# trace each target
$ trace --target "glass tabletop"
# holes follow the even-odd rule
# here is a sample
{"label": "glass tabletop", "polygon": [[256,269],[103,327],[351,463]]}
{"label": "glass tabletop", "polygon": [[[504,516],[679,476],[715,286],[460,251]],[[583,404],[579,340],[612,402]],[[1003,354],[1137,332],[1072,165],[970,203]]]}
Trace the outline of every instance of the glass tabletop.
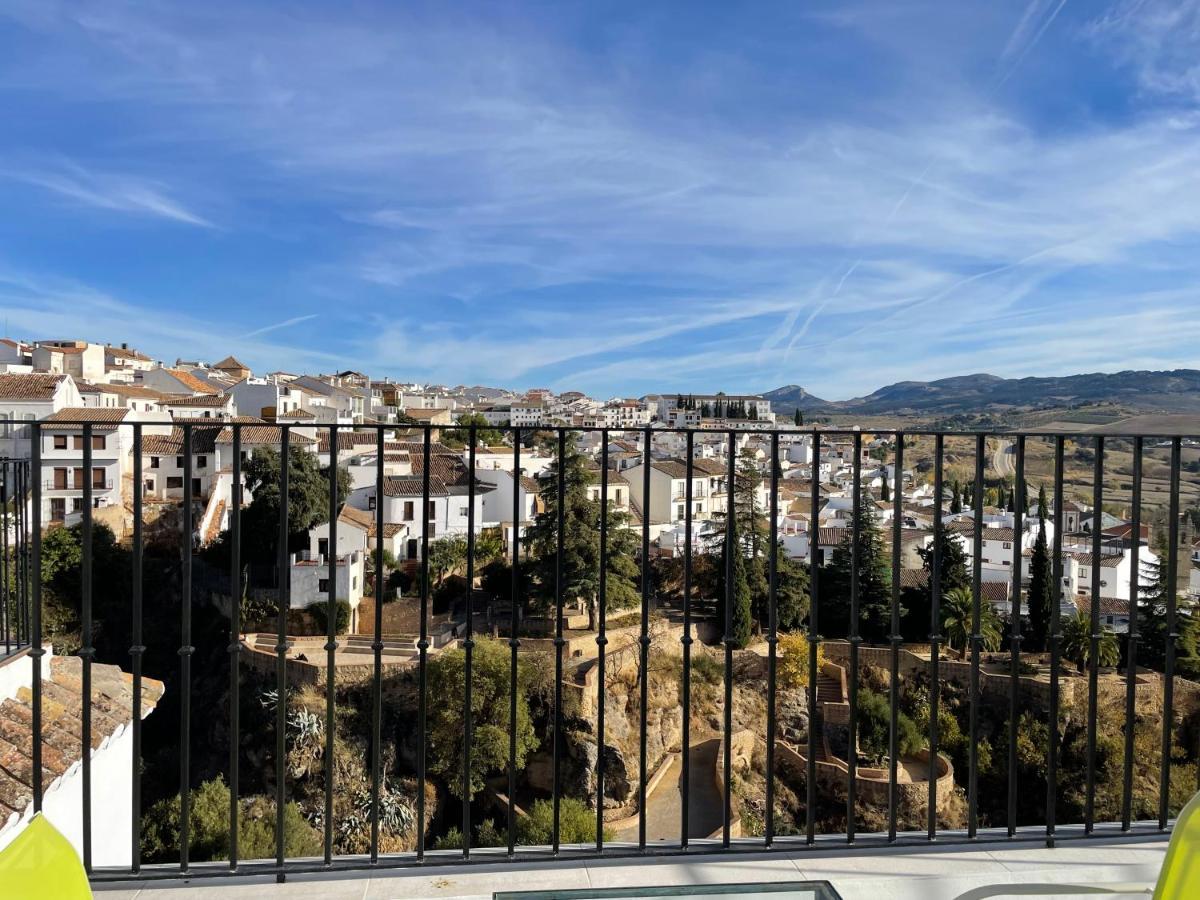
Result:
{"label": "glass tabletop", "polygon": [[840,896],[827,881],[793,882],[635,887],[566,890],[495,892],[492,900],[653,900],[666,897],[675,900],[701,900],[705,898],[721,896],[741,900],[841,900]]}

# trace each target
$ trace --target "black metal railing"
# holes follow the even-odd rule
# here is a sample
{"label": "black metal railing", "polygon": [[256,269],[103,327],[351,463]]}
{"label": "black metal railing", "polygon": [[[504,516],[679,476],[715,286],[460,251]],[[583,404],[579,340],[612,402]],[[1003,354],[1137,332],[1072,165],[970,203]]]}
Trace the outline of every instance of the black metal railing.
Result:
{"label": "black metal railing", "polygon": [[0,458],[0,653],[5,657],[29,647],[32,642],[32,627],[29,547],[29,497],[31,488],[29,460],[25,459]]}
{"label": "black metal railing", "polygon": [[[1193,611],[1179,583],[1184,456],[1196,457],[1196,441],[1179,436],[780,429],[764,433],[664,428],[501,428],[512,445],[511,507],[482,513],[485,490],[475,463],[478,425],[457,429],[464,449],[451,452],[431,425],[397,438],[389,425],[274,426],[268,443],[259,424],[175,424],[185,468],[179,517],[146,518],[141,465],[146,431],[167,423],[132,423],[128,528],[116,540],[129,554],[128,598],[96,579],[97,523],[90,479],[81,485],[77,598],[41,578],[47,511],[40,424],[32,425],[28,458],[0,461],[5,649],[29,645],[33,659],[31,768],[33,805],[39,809],[47,786],[42,768],[44,647],[65,637],[49,631],[42,603],[78,604],[81,669],[82,856],[95,881],[358,869],[507,858],[584,857],[859,844],[1065,838],[1168,829],[1184,777],[1197,782],[1200,687],[1175,673]],[[132,671],[129,865],[96,864],[92,852],[93,665],[117,664]],[[370,616],[357,630],[369,643],[368,675],[349,685],[337,673],[352,641],[339,633],[337,607],[344,503],[360,503],[371,557]],[[462,537],[465,556],[448,569],[431,567],[430,527],[401,534],[417,548],[396,560],[388,541],[403,520],[389,502],[394,476],[385,473],[386,441],[405,440],[417,466],[403,485],[437,519],[437,534]],[[1105,506],[1129,511],[1129,599],[1123,668],[1100,664],[1112,639],[1101,625]],[[820,462],[843,450],[850,478],[845,542],[825,566],[785,556],[779,526],[786,516],[807,516],[809,557],[815,561],[829,486],[822,483]],[[650,833],[650,805],[661,792],[647,736],[664,721],[663,684],[678,692],[681,797],[677,834]],[[652,521],[650,468],[666,456],[682,457],[686,472],[683,556],[675,589],[656,537],[675,523]],[[694,538],[693,464],[703,441],[725,457],[728,498],[712,524],[722,536],[711,547]],[[364,753],[365,835],[352,852],[339,848],[351,783],[339,784],[338,749],[354,727]],[[416,659],[394,662],[385,584],[388,571],[408,573]],[[623,515],[609,490],[626,476],[609,467],[609,442],[620,435],[640,448],[640,524]],[[1034,575],[1024,523],[1031,485],[1049,489],[1052,571]],[[298,596],[296,540],[314,526],[327,529],[327,586],[317,595]],[[244,791],[273,797],[273,857],[246,859]],[[228,781],[228,832],[219,848],[192,806],[193,790],[213,775]],[[374,483],[349,497],[336,476],[347,432],[361,435],[376,457]],[[175,860],[144,859],[145,815],[177,796]],[[323,665],[295,654],[296,600],[325,602]],[[212,453],[213,429],[230,452],[227,480],[213,479],[217,497],[193,497],[192,452]],[[223,546],[231,594],[223,607],[193,584],[193,557]],[[316,849],[289,851],[297,768],[320,780],[301,816],[321,835]],[[1091,556],[1083,561],[1064,551],[1064,506],[1085,493]],[[999,575],[981,559],[987,521],[1007,522],[1013,533],[1011,567]],[[277,604],[267,617],[243,603],[263,554],[274,558]],[[411,810],[406,850],[381,849],[384,807],[399,794]],[[145,628],[148,575],[159,605],[172,590],[178,597],[177,631]],[[579,443],[586,437],[601,492],[594,507],[574,493]],[[308,764],[299,759],[292,716],[301,702],[322,724]],[[328,434],[327,494],[314,500],[303,455]],[[716,731],[720,758],[710,773],[694,771],[697,715]],[[616,804],[613,735],[625,735],[637,780]],[[1166,548],[1153,577],[1161,593],[1150,599],[1141,526],[1151,519]],[[548,832],[523,842],[519,801],[550,804]],[[909,586],[908,518],[924,519],[922,582]],[[178,716],[171,729],[141,715],[148,676],[167,683],[158,715]],[[507,636],[502,699],[476,680],[492,675],[491,638]],[[589,806],[595,834],[564,839],[568,800]],[[536,470],[550,506],[531,515],[516,473]],[[197,532],[194,502],[224,503],[216,541]],[[695,816],[714,777],[719,827],[697,835]],[[785,470],[785,443],[812,443],[811,475]],[[1067,565],[1092,567],[1087,596],[1061,597]],[[1082,645],[1064,632],[1063,599],[1088,611]],[[251,437],[254,447],[278,453],[274,482],[242,457]],[[781,706],[806,697],[807,733],[781,727]],[[274,691],[273,715],[246,720],[251,687]],[[536,747],[548,752],[549,778],[534,783],[519,761]],[[627,648],[636,680],[619,709],[610,703]],[[702,654],[719,667],[719,690],[698,690],[693,673]],[[458,576],[466,599],[460,620],[444,612],[441,594]],[[536,653],[551,658],[541,690],[528,688],[526,662]],[[592,605],[594,634],[585,638],[568,611],[578,600]],[[1051,609],[1027,594],[1027,574],[1053,581]],[[1135,742],[1135,729],[1158,709],[1162,724],[1152,747]],[[461,731],[452,739],[432,720],[461,701]],[[506,527],[510,546],[483,559],[485,530]],[[247,626],[274,627],[268,654],[244,639]],[[989,465],[996,442],[1012,444],[1012,472]],[[461,479],[432,474],[435,456],[457,458]],[[612,822],[636,818],[636,835],[606,836]],[[91,423],[80,421],[85,471],[91,467]],[[1035,707],[1044,733],[1023,733],[1023,714]],[[1036,616],[1044,617],[1045,645],[1028,651]],[[1157,796],[1145,796],[1144,765],[1157,766]],[[1008,605],[988,605],[991,584],[1007,584]],[[615,577],[630,615],[614,619]],[[765,587],[750,588],[746,567],[762,566]],[[506,611],[494,569],[509,569]],[[178,763],[174,785],[161,773],[164,754]],[[988,507],[995,491],[1011,497],[1011,511]],[[528,537],[534,528],[553,531],[549,549]],[[780,650],[789,633],[802,635],[804,650]],[[1084,660],[1085,680],[1066,670],[1068,658]],[[442,667],[449,657],[462,661],[458,681]],[[574,705],[592,686],[592,714]],[[595,746],[594,758],[574,754],[584,738]],[[311,673],[321,702],[302,696]],[[890,497],[870,486],[881,469]],[[882,721],[868,695],[887,698]],[[1031,746],[1046,767],[1027,765]],[[1117,709],[1119,734],[1105,734]],[[655,754],[673,742],[656,735]],[[273,522],[261,517],[273,497]]]}

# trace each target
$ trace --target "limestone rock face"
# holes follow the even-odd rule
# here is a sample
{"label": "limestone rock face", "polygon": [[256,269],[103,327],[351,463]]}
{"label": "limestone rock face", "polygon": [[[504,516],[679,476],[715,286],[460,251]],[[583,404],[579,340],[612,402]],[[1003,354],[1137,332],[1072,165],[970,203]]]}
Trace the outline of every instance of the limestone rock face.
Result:
{"label": "limestone rock face", "polygon": [[[583,730],[564,731],[564,744],[561,758],[560,787],[563,796],[585,797],[593,804],[596,792],[598,753],[595,737]],[[625,756],[619,748],[606,743],[604,750],[605,771],[604,784],[604,802],[606,807],[619,807],[627,802],[632,792],[632,782],[636,780],[636,775],[631,776]],[[538,792],[552,793],[554,784],[552,754],[546,750],[527,757],[524,775],[527,785]]]}

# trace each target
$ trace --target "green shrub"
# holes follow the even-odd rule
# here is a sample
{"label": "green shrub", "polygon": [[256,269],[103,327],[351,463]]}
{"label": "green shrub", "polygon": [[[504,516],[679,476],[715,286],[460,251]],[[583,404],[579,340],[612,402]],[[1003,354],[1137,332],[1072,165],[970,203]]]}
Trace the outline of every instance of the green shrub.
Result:
{"label": "green shrub", "polygon": [[[887,697],[862,687],[858,693],[857,715],[858,729],[858,752],[869,759],[877,761],[885,757],[889,749],[890,723],[890,706]],[[923,744],[921,733],[915,722],[902,711],[897,710],[897,748],[901,755],[909,755],[920,749]]]}
{"label": "green shrub", "polygon": [[[229,859],[229,814],[230,792],[221,777],[203,783],[190,793],[189,832],[189,858],[194,861]],[[177,795],[154,804],[143,814],[141,850],[145,862],[173,862],[179,859],[181,802]],[[239,807],[238,831],[239,857],[245,859],[269,859],[275,857],[275,806],[271,799],[263,797],[242,798]],[[289,802],[284,809],[284,851],[289,858],[319,855],[322,849],[321,835],[306,822],[295,803]]]}
{"label": "green shrub", "polygon": [[721,662],[714,657],[699,653],[691,656],[691,672],[693,680],[707,685],[716,685],[722,682],[724,677],[724,668]]}
{"label": "green shrub", "polygon": [[[596,838],[596,814],[579,799],[571,797],[561,797],[560,804],[559,838],[562,844],[585,843],[594,843]],[[519,843],[525,845],[542,845],[551,843],[553,826],[553,804],[551,800],[539,799],[532,804],[526,816],[516,818],[516,836]],[[610,840],[612,836],[609,830],[605,829],[605,839]]]}
{"label": "green shrub", "polygon": [[[349,627],[351,615],[350,603],[344,599],[338,599],[334,601],[336,609],[335,634],[345,634]],[[308,608],[322,634],[328,634],[329,621],[328,616],[331,601],[324,601],[313,605]]]}

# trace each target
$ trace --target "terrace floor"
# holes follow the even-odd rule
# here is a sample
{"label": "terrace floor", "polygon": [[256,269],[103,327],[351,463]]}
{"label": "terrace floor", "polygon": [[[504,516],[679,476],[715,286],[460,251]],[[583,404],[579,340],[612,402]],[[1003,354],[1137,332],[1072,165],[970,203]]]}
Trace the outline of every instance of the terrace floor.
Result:
{"label": "terrace floor", "polygon": [[[290,875],[286,884],[277,884],[270,878],[227,878],[134,885],[97,885],[97,900],[283,900],[287,898],[327,898],[331,900],[426,900],[485,900],[497,891],[538,890],[820,880],[828,880],[845,900],[978,900],[983,896],[1004,897],[1001,886],[1034,883],[1049,884],[1047,897],[1080,896],[1054,890],[1053,886],[1082,882],[1154,883],[1166,848],[1165,837],[1155,834],[1137,837],[1116,836],[1077,841],[1065,840],[1052,850],[1039,841],[996,844],[861,848],[852,854],[820,844],[812,848],[762,853],[699,854],[689,859],[662,856],[627,859],[490,862],[394,870],[387,872]],[[996,885],[998,892],[981,894],[972,890]],[[1146,895],[1133,893],[1107,896],[1137,897]]]}

